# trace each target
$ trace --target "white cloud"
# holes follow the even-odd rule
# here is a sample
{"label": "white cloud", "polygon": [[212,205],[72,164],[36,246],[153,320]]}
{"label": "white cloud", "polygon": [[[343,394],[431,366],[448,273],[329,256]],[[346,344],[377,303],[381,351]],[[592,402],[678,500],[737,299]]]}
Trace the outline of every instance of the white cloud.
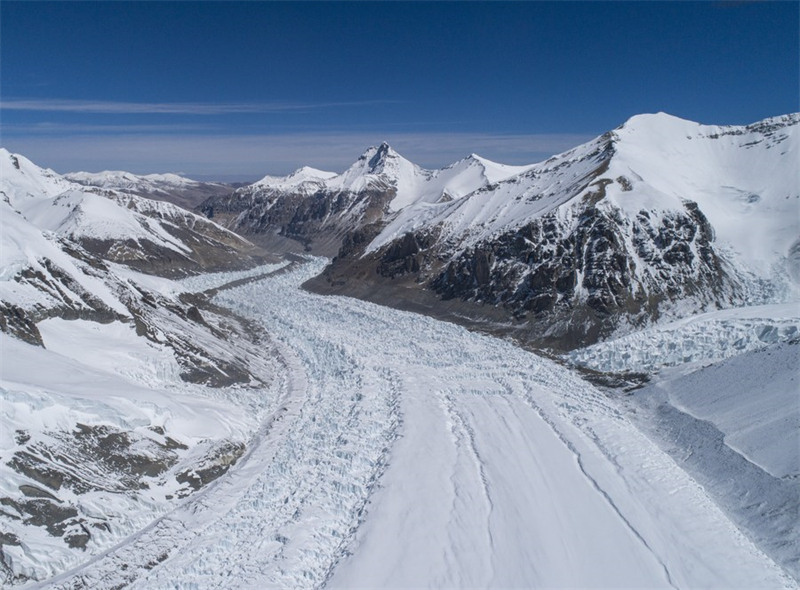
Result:
{"label": "white cloud", "polygon": [[63,172],[81,170],[123,169],[138,173],[166,172],[180,170],[189,175],[230,179],[235,177],[255,179],[266,174],[285,174],[303,165],[334,171],[344,171],[367,147],[387,141],[406,158],[426,168],[439,168],[450,164],[474,152],[491,160],[508,164],[524,164],[537,162],[589,140],[593,136],[570,134],[543,134],[511,135],[468,133],[310,133],[276,135],[150,134],[90,135],[53,136],[33,135],[6,137],[4,147],[24,155],[38,164]]}
{"label": "white cloud", "polygon": [[0,102],[0,109],[7,110],[46,112],[113,114],[173,114],[196,115],[250,114],[292,111],[304,111],[336,107],[359,106],[378,104],[387,104],[394,101],[377,100],[373,101],[326,102],[313,103],[291,102],[242,103],[196,103],[186,102],[182,103],[102,101],[56,99],[7,99]]}

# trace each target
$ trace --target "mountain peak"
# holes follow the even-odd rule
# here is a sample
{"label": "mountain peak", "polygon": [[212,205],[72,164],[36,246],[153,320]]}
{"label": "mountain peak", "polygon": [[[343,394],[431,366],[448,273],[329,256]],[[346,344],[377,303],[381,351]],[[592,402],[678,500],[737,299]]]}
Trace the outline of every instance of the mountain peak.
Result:
{"label": "mountain peak", "polygon": [[305,183],[321,183],[337,175],[333,172],[329,172],[316,169],[309,166],[304,166],[297,169],[288,175],[284,176],[275,176],[267,175],[250,186],[263,187],[286,188],[295,187]]}
{"label": "mountain peak", "polygon": [[463,160],[468,161],[466,162],[477,164],[483,168],[486,169],[486,168],[503,167],[504,165],[487,159],[475,153],[471,153],[468,157]]}
{"label": "mountain peak", "polygon": [[308,166],[302,166],[294,171],[285,178],[288,179],[309,179],[322,180],[330,178],[336,175],[336,173],[324,171]]}
{"label": "mountain peak", "polygon": [[391,147],[388,143],[384,141],[380,145],[369,147],[347,171],[342,175],[348,178],[352,178],[363,175],[387,175],[393,177],[397,175],[398,172],[401,168],[412,167],[416,166],[407,160]]}
{"label": "mountain peak", "polygon": [[663,112],[639,114],[631,117],[622,125],[614,131],[620,132],[650,135],[678,134],[683,136],[688,135],[693,135],[702,124],[688,120]]}
{"label": "mountain peak", "polygon": [[358,160],[367,161],[365,173],[378,174],[383,171],[383,168],[387,160],[401,157],[388,143],[384,141],[378,146],[373,146],[367,149]]}

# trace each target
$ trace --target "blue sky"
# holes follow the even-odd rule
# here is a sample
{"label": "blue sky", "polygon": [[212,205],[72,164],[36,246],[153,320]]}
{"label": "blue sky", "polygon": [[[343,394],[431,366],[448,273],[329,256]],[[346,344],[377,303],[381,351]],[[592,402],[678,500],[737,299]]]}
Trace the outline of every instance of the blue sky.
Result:
{"label": "blue sky", "polygon": [[367,147],[386,140],[411,160],[426,167],[442,167],[472,152],[508,164],[536,162],[617,126],[636,113],[661,111],[708,124],[742,124],[798,110],[799,75],[798,2],[529,2],[343,3],[321,2],[36,3],[3,1],[0,5],[0,85],[2,145],[56,171],[122,169],[138,172],[181,172],[197,178],[255,179],[268,173],[287,173],[304,164],[336,171],[346,168]]}

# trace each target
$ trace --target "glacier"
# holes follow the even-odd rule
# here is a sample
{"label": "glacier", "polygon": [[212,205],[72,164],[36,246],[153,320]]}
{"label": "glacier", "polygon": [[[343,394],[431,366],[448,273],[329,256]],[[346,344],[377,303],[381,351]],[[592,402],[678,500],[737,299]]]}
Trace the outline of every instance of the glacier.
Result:
{"label": "glacier", "polygon": [[[429,318],[343,297],[323,297],[302,291],[299,285],[322,270],[327,260],[310,258],[267,276],[217,292],[214,302],[261,324],[274,339],[285,372],[274,390],[246,389],[239,395],[264,396],[261,418],[242,421],[251,429],[247,454],[223,477],[178,504],[163,508],[151,521],[80,564],[30,588],[115,587],[126,583],[138,588],[345,587],[665,587],[793,588],[797,583],[747,538],[688,473],[635,426],[617,402],[565,367],[503,341]],[[220,275],[208,278],[208,288],[220,288]],[[45,338],[59,335],[56,324],[44,330]],[[200,276],[193,278],[192,289],[203,290]]]}

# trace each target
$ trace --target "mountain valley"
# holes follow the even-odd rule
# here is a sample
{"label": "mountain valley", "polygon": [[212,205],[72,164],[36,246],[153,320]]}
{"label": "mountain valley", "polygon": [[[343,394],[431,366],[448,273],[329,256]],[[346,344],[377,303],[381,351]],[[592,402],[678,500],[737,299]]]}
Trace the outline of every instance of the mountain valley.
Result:
{"label": "mountain valley", "polygon": [[379,587],[795,587],[800,576],[800,408],[797,371],[800,358],[800,114],[783,115],[745,126],[708,126],[661,114],[639,116],[581,146],[536,164],[508,167],[473,154],[445,168],[425,171],[385,143],[368,149],[342,174],[307,167],[237,188],[164,174],[140,176],[122,172],[60,174],[0,149],[0,361],[0,579],[4,586],[32,588]]}

